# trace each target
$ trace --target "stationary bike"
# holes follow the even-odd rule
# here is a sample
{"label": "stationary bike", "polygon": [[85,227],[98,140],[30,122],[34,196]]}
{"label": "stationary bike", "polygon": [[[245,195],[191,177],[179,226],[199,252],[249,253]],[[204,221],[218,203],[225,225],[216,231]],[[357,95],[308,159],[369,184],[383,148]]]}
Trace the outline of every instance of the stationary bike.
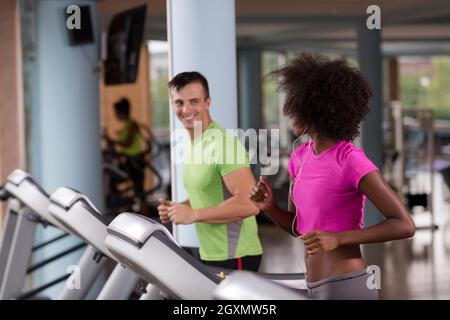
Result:
{"label": "stationary bike", "polygon": [[[115,144],[103,136],[105,143],[105,147],[102,152],[103,158],[103,180],[105,195],[106,214],[114,216],[124,211],[128,211],[137,212],[145,216],[154,217],[158,216],[156,204],[149,202],[149,197],[162,186],[162,177],[152,164],[153,159],[157,157],[161,152],[161,148],[151,131],[146,125],[138,124],[145,147],[143,151],[139,154],[134,156],[130,156],[116,150]],[[146,174],[152,174],[153,178],[153,187],[146,189],[144,183]]]}

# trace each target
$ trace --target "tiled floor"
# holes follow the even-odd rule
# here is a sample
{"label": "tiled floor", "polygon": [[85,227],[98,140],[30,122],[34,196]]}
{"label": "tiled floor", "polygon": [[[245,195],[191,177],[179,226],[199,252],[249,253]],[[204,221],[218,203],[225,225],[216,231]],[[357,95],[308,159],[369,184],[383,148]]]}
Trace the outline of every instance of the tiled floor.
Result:
{"label": "tiled floor", "polygon": [[[379,245],[372,245],[365,248],[364,252],[367,260],[380,266],[381,270],[381,284],[380,299],[450,299],[450,204],[444,200],[448,193],[440,175],[436,175],[434,200],[435,208],[435,220],[440,229],[434,232],[428,230],[418,230],[413,238],[395,241]],[[301,262],[301,247],[300,240],[294,238],[272,224],[260,224],[261,239],[265,250],[260,271],[265,272],[287,273],[304,271],[304,266]],[[414,212],[413,216],[417,226],[426,225],[430,222],[428,213]]]}

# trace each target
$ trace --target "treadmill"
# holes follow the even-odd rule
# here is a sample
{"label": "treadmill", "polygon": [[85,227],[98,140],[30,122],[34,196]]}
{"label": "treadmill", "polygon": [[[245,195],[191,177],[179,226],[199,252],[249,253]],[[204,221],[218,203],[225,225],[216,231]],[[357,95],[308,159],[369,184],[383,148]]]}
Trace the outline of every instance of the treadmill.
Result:
{"label": "treadmill", "polygon": [[[66,187],[59,187],[50,197],[50,203],[48,209],[52,216],[62,225],[73,233],[83,239],[91,245],[86,251],[78,265],[80,273],[72,273],[72,278],[68,280],[76,283],[76,277],[82,276],[80,280],[80,288],[73,288],[73,286],[66,286],[58,299],[78,299],[80,289],[87,292],[104,267],[106,263],[109,259],[115,262],[119,262],[116,258],[106,247],[104,243],[107,234],[106,230],[107,226],[110,221],[103,215],[99,211],[85,195],[73,189]],[[99,300],[121,300],[128,299],[136,286],[139,278],[134,272],[118,263],[108,278],[97,298]]]}
{"label": "treadmill", "polygon": [[30,258],[33,250],[33,246],[36,230],[38,224],[51,225],[67,231],[64,227],[57,222],[48,212],[49,196],[37,182],[26,172],[20,169],[16,169],[9,175],[5,184],[0,189],[0,200],[8,202],[5,227],[2,233],[0,248],[0,299],[9,299],[16,298],[21,295],[28,269]]}
{"label": "treadmill", "polygon": [[[196,299],[208,300],[220,296],[220,291],[217,296],[213,295],[224,278],[218,275],[222,273],[228,274],[234,271],[206,266],[189,254],[179,246],[165,227],[151,219],[131,213],[121,213],[108,225],[105,244],[111,253],[122,263],[146,279],[151,285],[159,287],[174,299],[185,299],[189,300]],[[292,287],[303,287],[305,279],[305,274],[264,274],[260,273],[258,277],[264,277],[265,279],[282,283],[286,282]],[[290,295],[285,296],[292,296],[292,289],[288,289]],[[298,298],[306,298],[301,293]],[[272,283],[268,286],[276,284]]]}
{"label": "treadmill", "polygon": [[219,300],[310,300],[311,298],[306,293],[301,293],[292,289],[258,275],[255,273],[247,271],[234,271],[227,276],[219,285],[213,294],[213,298]]}

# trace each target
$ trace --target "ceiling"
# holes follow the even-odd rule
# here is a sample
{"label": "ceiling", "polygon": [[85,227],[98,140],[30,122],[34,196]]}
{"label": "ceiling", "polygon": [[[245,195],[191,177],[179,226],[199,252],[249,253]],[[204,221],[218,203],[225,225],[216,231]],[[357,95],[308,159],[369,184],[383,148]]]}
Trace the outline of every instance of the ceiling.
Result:
{"label": "ceiling", "polygon": [[[374,4],[372,0],[236,0],[236,29],[238,46],[253,46],[273,50],[317,49],[351,54],[356,54],[357,23],[364,21],[370,15],[365,12],[369,5]],[[379,0],[375,2],[381,9],[383,51],[385,55],[428,54],[450,54],[450,0]],[[145,35],[147,39],[166,40],[166,0],[97,0],[101,18],[102,28],[106,29],[111,17],[116,13],[143,4],[148,4]]]}

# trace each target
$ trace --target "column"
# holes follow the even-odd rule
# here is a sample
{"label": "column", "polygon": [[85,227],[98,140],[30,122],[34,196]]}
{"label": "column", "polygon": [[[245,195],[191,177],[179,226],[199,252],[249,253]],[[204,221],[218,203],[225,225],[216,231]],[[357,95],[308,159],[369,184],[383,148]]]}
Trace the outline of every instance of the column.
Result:
{"label": "column", "polygon": [[262,125],[262,118],[263,114],[262,107],[262,96],[261,51],[256,48],[242,48],[238,50],[239,57],[238,62],[239,90],[239,127],[245,130],[252,128],[256,130],[260,129]]}
{"label": "column", "polygon": [[[368,82],[373,92],[373,96],[370,100],[370,111],[362,125],[362,146],[366,154],[374,163],[378,167],[382,170],[383,154],[384,149],[383,142],[383,132],[382,128],[383,116],[382,64],[381,41],[381,31],[376,29],[372,30],[368,29],[364,19],[358,27],[358,58],[360,70]],[[377,209],[367,200],[365,211],[364,225],[369,226],[379,222],[383,219]]]}
{"label": "column", "polygon": [[[225,128],[238,128],[236,64],[235,0],[167,0],[167,26],[169,46],[169,79],[180,72],[191,71],[198,71],[206,77],[209,83],[212,102],[210,113],[213,119]],[[182,165],[174,165],[175,157],[180,154],[174,143],[174,131],[184,128],[171,111],[170,116],[171,129],[172,175],[172,199],[176,201],[182,201],[186,199],[187,195],[182,183]],[[174,235],[183,246],[198,246],[198,242],[193,225],[180,225],[174,227]],[[177,142],[177,146],[183,145]]]}
{"label": "column", "polygon": [[[25,83],[25,93],[29,102],[29,138],[27,148],[30,162],[29,169],[31,173],[47,192],[51,193],[60,186],[69,186],[87,195],[101,211],[103,206],[101,153],[100,146],[99,91],[99,76],[96,70],[99,57],[98,34],[96,28],[97,13],[95,1],[69,0],[33,1],[33,7],[24,9],[27,15],[33,16],[24,27],[32,45],[26,53],[33,58],[25,61],[28,74]],[[95,42],[80,46],[70,46],[65,13],[68,5],[89,5]],[[45,267],[34,275],[38,285],[47,282],[63,275],[70,264],[76,264],[83,251],[80,250]],[[81,241],[73,236],[37,252],[38,260],[46,258]],[[59,232],[50,227],[38,231],[37,237],[39,242],[52,237]],[[45,292],[49,297],[56,298],[64,283],[60,283]]]}
{"label": "column", "polygon": [[[383,115],[382,57],[381,48],[381,30],[374,29],[374,30],[367,29],[365,20],[358,25],[358,53],[359,67],[363,75],[368,82],[373,92],[373,96],[370,100],[370,111],[362,125],[362,146],[366,154],[374,163],[378,168],[382,169],[384,145],[383,144],[383,131],[382,127]],[[383,275],[384,256],[384,244],[370,244],[363,246],[364,257],[367,265],[377,265],[381,270],[381,275]],[[367,200],[365,205],[364,224],[364,228],[378,223],[382,221],[383,217],[371,202]],[[381,280],[384,281],[382,276]]]}

